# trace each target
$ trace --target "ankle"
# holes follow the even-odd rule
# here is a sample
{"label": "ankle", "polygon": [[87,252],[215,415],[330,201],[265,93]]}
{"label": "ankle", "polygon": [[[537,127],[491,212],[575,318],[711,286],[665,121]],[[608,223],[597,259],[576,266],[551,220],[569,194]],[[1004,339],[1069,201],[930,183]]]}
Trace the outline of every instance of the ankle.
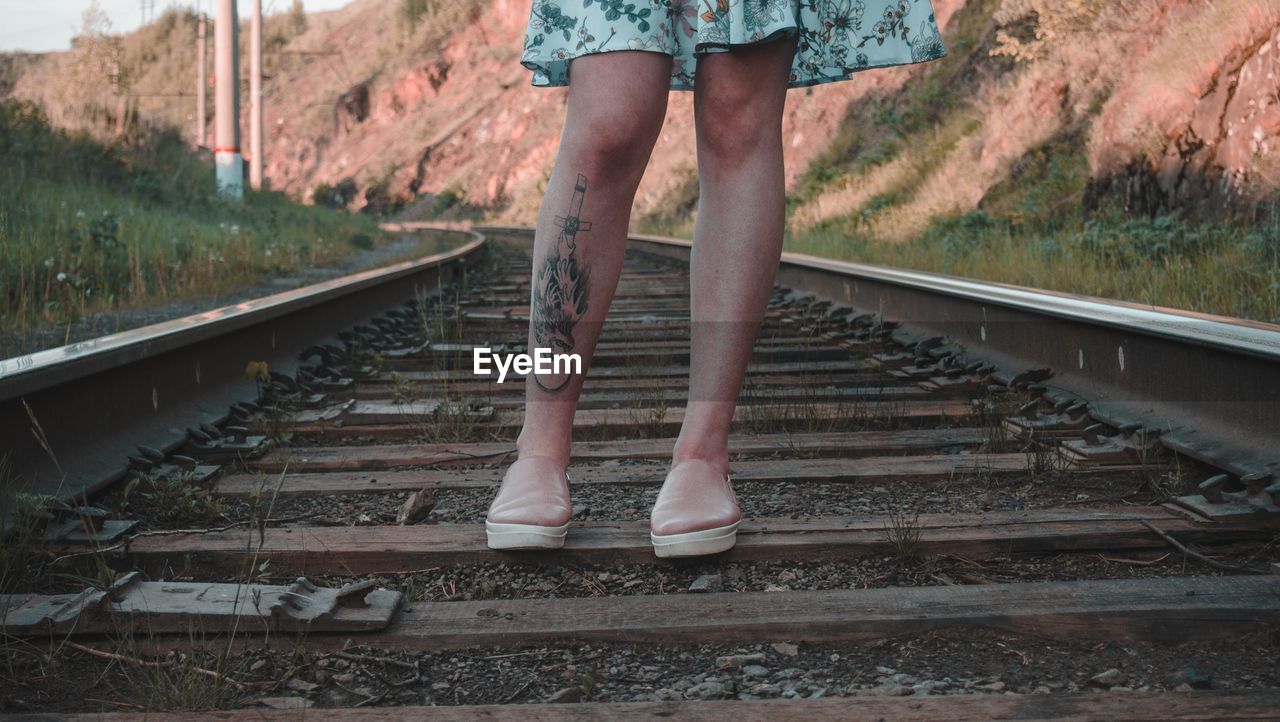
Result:
{"label": "ankle", "polygon": [[522,431],[516,442],[517,458],[521,459],[535,457],[547,457],[555,460],[563,467],[567,467],[571,457],[571,444],[569,439],[558,440],[534,438]]}
{"label": "ankle", "polygon": [[698,460],[706,462],[714,466],[726,477],[729,473],[729,458],[727,448],[711,448],[683,447],[678,443],[673,452],[672,467],[686,460]]}

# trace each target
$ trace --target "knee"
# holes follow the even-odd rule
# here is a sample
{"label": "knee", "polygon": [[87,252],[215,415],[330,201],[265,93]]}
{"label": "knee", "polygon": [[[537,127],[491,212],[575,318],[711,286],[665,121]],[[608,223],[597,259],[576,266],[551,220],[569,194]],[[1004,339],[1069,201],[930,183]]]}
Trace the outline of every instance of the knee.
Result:
{"label": "knee", "polygon": [[566,124],[561,143],[566,144],[582,166],[593,169],[598,173],[631,175],[644,170],[663,123],[665,112],[656,112],[651,108],[639,108],[610,104],[602,105],[579,110],[573,121]]}
{"label": "knee", "polygon": [[698,113],[697,138],[699,162],[706,162],[722,168],[736,167],[755,154],[781,142],[781,112],[746,83],[718,88],[703,99]]}

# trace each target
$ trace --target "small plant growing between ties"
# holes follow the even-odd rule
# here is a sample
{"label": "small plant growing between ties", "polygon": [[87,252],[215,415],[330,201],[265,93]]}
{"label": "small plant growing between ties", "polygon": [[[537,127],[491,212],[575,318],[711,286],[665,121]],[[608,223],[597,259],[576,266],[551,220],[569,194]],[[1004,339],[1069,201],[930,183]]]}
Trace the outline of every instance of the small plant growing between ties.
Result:
{"label": "small plant growing between ties", "polygon": [[660,366],[673,360],[666,356],[630,355],[624,358],[624,366],[635,380],[635,385],[628,389],[629,402],[628,417],[638,427],[637,432],[647,438],[659,438],[663,436],[665,422],[671,405],[662,382],[660,378],[644,376],[644,370]]}
{"label": "small plant growing between ties", "polygon": [[252,422],[252,431],[265,437],[265,446],[270,447],[288,444],[292,438],[292,433],[289,429],[293,415],[287,407],[287,399],[278,398],[270,384],[271,380],[268,364],[264,361],[256,361],[247,363],[245,377],[254,381],[257,388],[257,398],[263,402],[260,412],[254,415]]}
{"label": "small plant growing between ties", "polygon": [[119,493],[118,504],[121,511],[132,509],[140,512],[153,521],[170,524],[204,524],[222,519],[226,511],[225,500],[198,484],[193,472],[185,471],[177,474],[158,476],[142,473],[135,475]]}
{"label": "small plant growing between ties", "polygon": [[[453,442],[473,439],[483,423],[491,416],[491,411],[480,401],[475,400],[448,377],[451,371],[468,367],[468,353],[458,350],[469,346],[464,332],[461,290],[456,286],[451,297],[445,295],[444,286],[438,286],[435,294],[428,294],[424,288],[416,288],[418,318],[423,342],[428,346],[428,365],[440,378],[431,384],[432,394],[439,401],[429,414],[410,414],[420,438],[428,442]],[[392,371],[394,401],[399,407],[422,399],[421,389],[415,384]],[[436,352],[429,344],[447,344],[453,349]],[[496,434],[498,430],[490,430],[490,435]]]}
{"label": "small plant growing between ties", "polygon": [[988,386],[983,395],[974,405],[974,424],[986,430],[986,437],[979,450],[985,453],[998,453],[1009,450],[1010,442],[1009,436],[1004,427],[1004,421],[1007,417],[1015,415],[1024,403],[1031,400],[1026,392],[1015,389]]}
{"label": "small plant growing between ties", "polygon": [[1058,453],[1057,446],[1054,439],[1051,435],[1031,429],[1024,436],[1025,445],[1023,450],[1026,458],[1027,469],[1032,481],[1038,481],[1046,479],[1052,479],[1066,470],[1066,465]]}
{"label": "small plant growing between ties", "polygon": [[889,509],[887,513],[889,519],[885,527],[885,536],[891,547],[895,558],[900,567],[904,569],[916,567],[924,561],[924,552],[922,542],[922,529],[918,521],[919,512],[913,512],[909,519],[906,512]]}
{"label": "small plant growing between ties", "polygon": [[408,404],[422,397],[419,386],[414,382],[405,378],[398,372],[393,371],[390,375],[393,388],[393,399],[396,404]]}
{"label": "small plant growing between ties", "polygon": [[56,500],[53,496],[41,494],[18,493],[13,496],[13,507],[10,513],[8,530],[0,543],[0,593],[7,593],[14,590],[17,586],[41,575],[53,556],[48,547],[40,544],[36,541]]}
{"label": "small plant growing between ties", "polygon": [[[1173,455],[1171,468],[1158,468],[1152,471],[1146,478],[1146,484],[1150,491],[1162,500],[1168,500],[1183,494],[1190,493],[1181,456]],[[1149,456],[1144,445],[1139,447],[1140,464],[1144,467],[1155,462]]]}

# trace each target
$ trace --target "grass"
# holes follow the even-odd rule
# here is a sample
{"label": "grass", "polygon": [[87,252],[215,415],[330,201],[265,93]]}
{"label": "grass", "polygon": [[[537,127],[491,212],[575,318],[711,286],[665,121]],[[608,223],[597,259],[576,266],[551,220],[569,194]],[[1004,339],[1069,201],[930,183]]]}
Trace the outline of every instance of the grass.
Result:
{"label": "grass", "polygon": [[997,392],[989,385],[985,390],[975,406],[974,426],[983,428],[986,432],[986,438],[978,449],[983,453],[999,453],[1007,451],[1012,445],[1009,435],[1004,426],[1004,419],[1017,413],[1024,404],[1034,398],[1033,394],[1015,389],[1010,389]]}
{"label": "grass", "polygon": [[[626,389],[628,416],[633,429],[606,432],[613,437],[662,438],[667,435],[668,416],[673,407],[665,385],[660,377],[644,375],[647,370],[677,365],[672,355],[652,352],[646,353],[634,353],[623,357],[623,365],[634,384]],[[683,405],[687,407],[687,397]]]}
{"label": "grass", "polygon": [[107,145],[86,136],[51,128],[41,111],[29,104],[0,100],[0,155],[6,159],[0,175],[0,265],[0,348],[7,356],[29,351],[41,332],[60,328],[68,336],[73,324],[90,314],[228,293],[268,277],[333,263],[350,254],[382,241],[386,237],[370,218],[294,204],[281,193],[249,191],[243,205],[226,201],[215,193],[212,168],[208,159],[192,153],[174,131],[154,131]]}
{"label": "grass", "polygon": [[888,509],[886,513],[888,520],[884,527],[884,535],[892,550],[894,557],[900,568],[907,569],[919,566],[925,559],[925,552],[921,541],[923,530],[919,522],[917,512],[908,517],[907,512]]}
{"label": "grass", "polygon": [[120,511],[136,514],[144,514],[150,519],[171,524],[207,524],[220,520],[226,510],[225,499],[213,494],[211,490],[200,485],[192,472],[185,472],[164,476],[159,476],[143,473],[136,474],[122,489],[114,501]]}
{"label": "grass", "polygon": [[[445,352],[440,356],[429,350],[426,367],[442,372],[442,377],[430,385],[431,400],[440,402],[433,412],[427,415],[411,415],[418,437],[426,443],[459,442],[474,440],[479,436],[498,437],[503,432],[499,426],[489,423],[491,409],[459,389],[446,376],[450,369],[470,368],[470,355],[461,351]],[[462,303],[471,269],[450,292],[441,285],[434,296],[426,294],[424,289],[420,289],[417,298],[418,319],[423,341],[461,345],[467,344]],[[419,398],[425,388],[394,374],[396,404],[410,404]]]}
{"label": "grass", "polygon": [[231,709],[239,705],[245,694],[243,687],[237,687],[232,675],[235,661],[229,654],[185,654],[175,652],[158,659],[149,659],[137,649],[132,636],[126,636],[117,646],[109,668],[114,670],[115,691],[129,706],[148,711],[195,711]]}
{"label": "grass", "polygon": [[[251,685],[237,681],[248,673],[246,660],[234,651],[238,628],[225,633],[206,632],[194,624],[189,633],[189,651],[158,656],[148,651],[160,636],[138,617],[124,619],[100,638],[81,642],[67,638],[31,640],[0,635],[0,684],[29,696],[39,685],[30,681],[56,676],[74,680],[88,674],[86,701],[108,704],[121,709],[153,712],[229,709],[240,704]],[[105,549],[95,544],[88,551],[68,554],[55,560],[53,550],[35,539],[53,502],[49,497],[22,497],[14,528],[0,545],[0,591],[45,593],[109,587],[121,574],[109,564]],[[238,594],[250,594],[248,584],[269,583],[267,562],[257,563],[283,473],[270,490],[265,482],[253,495],[245,539],[250,556],[238,579]],[[145,511],[149,521],[194,522],[208,521],[208,493],[192,493],[196,486],[190,478],[170,480],[160,496],[147,499]],[[184,577],[186,569],[165,569],[166,578]],[[41,704],[61,705],[67,701],[41,700]],[[63,691],[76,687],[76,681],[58,687]],[[155,480],[140,476],[144,487]],[[128,498],[115,497],[123,509]]]}
{"label": "grass", "polygon": [[821,228],[788,242],[788,249],[809,254],[919,270],[1264,321],[1280,322],[1280,207],[1275,208],[1268,221],[1252,226],[1187,222],[1168,216],[1153,218],[1126,218],[1114,213],[1087,220],[1069,220],[1060,227],[1036,229],[978,211],[935,219],[923,235],[905,243],[883,243],[840,227]]}
{"label": "grass", "polygon": [[44,578],[54,556],[49,547],[38,540],[44,526],[44,520],[51,511],[55,502],[54,497],[46,495],[16,494],[10,499],[14,507],[10,510],[8,525],[0,537],[0,594],[10,594],[18,591],[34,579]]}
{"label": "grass", "polygon": [[1031,429],[1023,437],[1023,453],[1026,460],[1026,470],[1032,482],[1051,481],[1067,471],[1067,466],[1058,453],[1057,440],[1051,435]]}

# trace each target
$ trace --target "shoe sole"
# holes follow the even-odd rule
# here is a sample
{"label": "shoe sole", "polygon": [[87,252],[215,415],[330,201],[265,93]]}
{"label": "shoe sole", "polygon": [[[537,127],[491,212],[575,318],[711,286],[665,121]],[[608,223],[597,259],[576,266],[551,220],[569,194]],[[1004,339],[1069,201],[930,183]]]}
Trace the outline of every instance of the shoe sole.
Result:
{"label": "shoe sole", "polygon": [[499,550],[522,549],[558,549],[563,547],[569,526],[568,522],[561,526],[545,526],[509,523],[496,523],[485,521],[488,548]]}
{"label": "shoe sole", "polygon": [[670,535],[655,535],[651,533],[651,542],[657,557],[664,558],[708,555],[726,551],[736,544],[736,530],[741,522],[734,522],[733,524],[717,528]]}

